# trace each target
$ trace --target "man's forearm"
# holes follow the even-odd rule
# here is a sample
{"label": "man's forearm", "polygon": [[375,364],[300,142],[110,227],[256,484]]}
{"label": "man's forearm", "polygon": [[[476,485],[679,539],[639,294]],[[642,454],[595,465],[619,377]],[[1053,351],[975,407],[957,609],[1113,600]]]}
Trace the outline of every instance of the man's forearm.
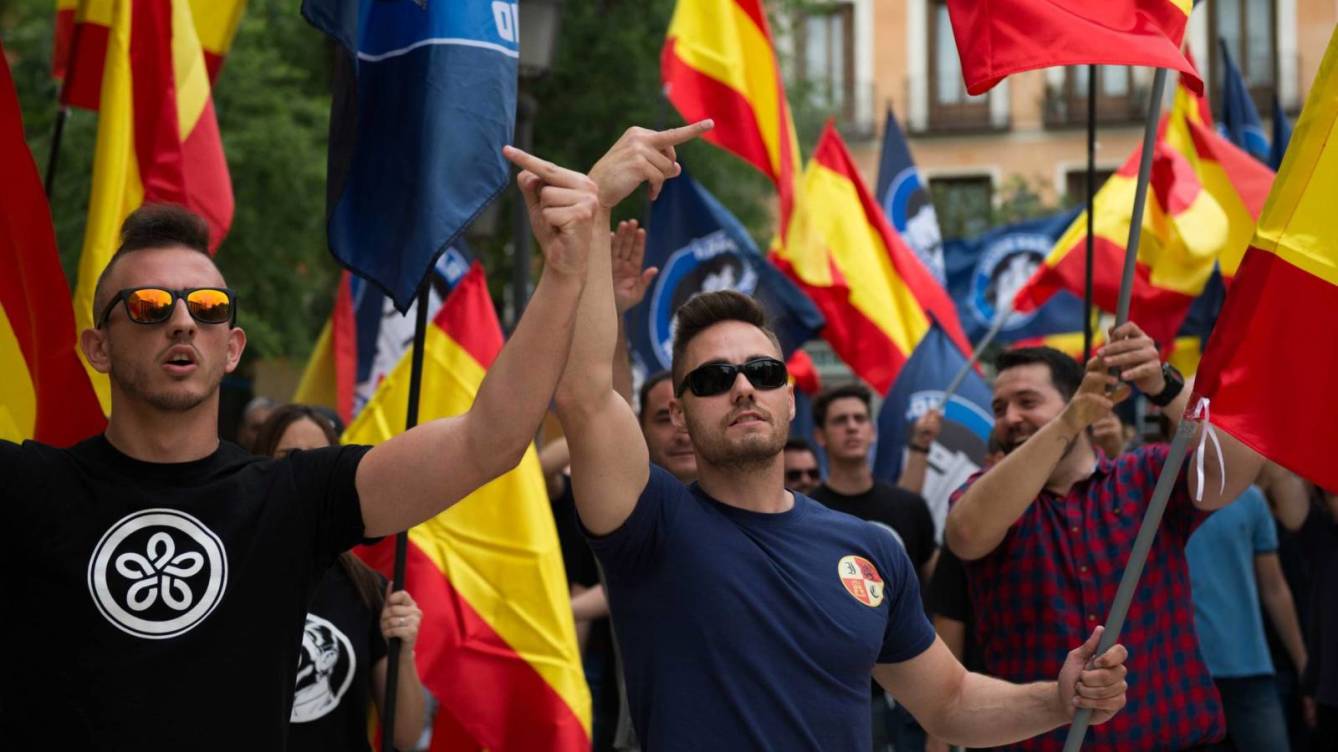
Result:
{"label": "man's forearm", "polygon": [[1070,722],[1067,710],[1059,706],[1059,694],[1056,682],[1041,682],[1018,685],[976,673],[966,673],[963,679],[959,693],[934,722],[933,736],[964,747],[992,747],[1028,739]]}
{"label": "man's forearm", "polygon": [[617,325],[616,329],[617,333],[613,359],[612,384],[614,390],[630,404],[633,404],[632,394],[633,390],[633,378],[630,359],[629,345],[623,316],[619,313],[616,317]]}
{"label": "man's forearm", "polygon": [[[576,317],[576,332],[571,342],[571,354],[557,389],[557,406],[560,417],[578,407],[599,404],[613,387],[613,360],[618,328],[611,279],[610,237],[607,231],[596,230],[592,245],[588,265],[588,276]],[[607,228],[610,218],[608,209],[600,208],[595,216],[596,228]]]}
{"label": "man's forearm", "polygon": [[1052,420],[975,482],[953,506],[947,517],[946,534],[950,548],[963,560],[974,560],[983,557],[1001,542],[1008,529],[1024,512],[1041,491],[1050,475],[1081,432],[1069,428],[1062,416]]}
{"label": "man's forearm", "polygon": [[1261,599],[1272,623],[1298,672],[1302,672],[1307,662],[1307,653],[1299,623],[1292,592],[1285,579],[1278,555],[1272,553],[1255,556],[1255,571]]}
{"label": "man's forearm", "polygon": [[898,487],[916,494],[922,494],[928,467],[928,453],[912,450],[908,452],[908,458],[898,481]]}

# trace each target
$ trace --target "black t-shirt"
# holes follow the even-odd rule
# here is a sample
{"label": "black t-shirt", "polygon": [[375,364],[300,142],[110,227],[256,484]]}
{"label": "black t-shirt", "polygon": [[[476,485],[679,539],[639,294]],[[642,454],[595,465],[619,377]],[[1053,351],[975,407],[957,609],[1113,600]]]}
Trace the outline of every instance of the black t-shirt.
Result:
{"label": "black t-shirt", "polygon": [[354,481],[356,467],[368,447],[339,447],[294,453],[282,461],[255,457],[228,441],[204,459],[183,463],[146,463],[126,457],[99,435],[69,449],[0,441],[0,504],[11,539],[3,548],[3,628],[14,669],[4,680],[0,738],[19,747],[24,739],[71,748],[119,750],[278,750],[284,747],[307,608],[316,585],[339,553],[360,541],[364,528]]}
{"label": "black t-shirt", "polygon": [[890,529],[906,551],[917,572],[920,572],[935,550],[934,524],[926,502],[919,495],[881,481],[875,481],[869,491],[856,495],[847,495],[836,492],[824,483],[814,490],[812,497],[831,509],[843,512]]}
{"label": "black t-shirt", "polygon": [[[368,710],[371,699],[370,668],[387,655],[387,646],[380,629],[380,616],[365,604],[343,566],[337,564],[329,569],[321,581],[307,614],[299,660],[296,689],[287,748],[291,751],[358,752],[370,750]],[[378,575],[383,591],[386,580]]]}
{"label": "black t-shirt", "polygon": [[567,578],[569,584],[577,584],[588,588],[599,584],[600,580],[594,555],[584,537],[578,519],[570,476],[563,475],[563,493],[552,501],[552,509]]}
{"label": "black t-shirt", "polygon": [[967,573],[962,561],[945,545],[941,549],[928,589],[928,606],[931,614],[962,622],[965,626],[963,665],[970,671],[982,671],[984,667],[983,657],[975,637],[975,624],[973,608],[970,600]]}
{"label": "black t-shirt", "polygon": [[1338,524],[1325,507],[1314,505],[1299,532],[1302,545],[1311,563],[1313,575],[1309,597],[1309,612],[1305,631],[1308,659],[1307,669],[1302,681],[1303,691],[1323,705],[1338,707],[1338,595],[1338,538]]}

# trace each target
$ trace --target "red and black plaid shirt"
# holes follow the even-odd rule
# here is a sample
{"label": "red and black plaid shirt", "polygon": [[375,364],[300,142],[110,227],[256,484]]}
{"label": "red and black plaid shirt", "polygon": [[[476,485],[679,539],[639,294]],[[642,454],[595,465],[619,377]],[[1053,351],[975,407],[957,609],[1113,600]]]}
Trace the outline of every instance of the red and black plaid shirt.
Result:
{"label": "red and black plaid shirt", "polygon": [[[967,564],[978,641],[982,649],[987,673],[1015,682],[1055,680],[1069,651],[1086,641],[1092,629],[1106,619],[1156,481],[1167,456],[1167,446],[1147,446],[1111,460],[1101,456],[1091,478],[1076,484],[1063,497],[1044,490],[1013,525],[1000,545],[984,558]],[[1198,649],[1185,546],[1190,534],[1207,515],[1192,504],[1183,473],[1174,489],[1118,642],[1129,648],[1127,706],[1112,719],[1088,731],[1085,751],[1183,750],[1221,737],[1225,728],[1220,699]],[[1011,747],[1020,750],[1061,750],[1067,731],[1066,727]],[[954,503],[979,476],[979,472],[951,497]]]}

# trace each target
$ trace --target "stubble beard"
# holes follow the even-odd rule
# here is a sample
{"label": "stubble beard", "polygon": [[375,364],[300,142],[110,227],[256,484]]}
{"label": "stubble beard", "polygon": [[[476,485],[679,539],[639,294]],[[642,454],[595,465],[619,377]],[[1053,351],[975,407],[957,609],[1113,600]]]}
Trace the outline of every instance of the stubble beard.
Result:
{"label": "stubble beard", "polygon": [[163,412],[185,412],[197,407],[216,393],[221,383],[221,373],[208,373],[209,388],[198,392],[185,388],[177,390],[155,390],[150,387],[151,375],[147,373],[140,366],[120,363],[113,357],[109,374],[109,378],[114,382],[129,396]]}
{"label": "stubble beard", "polygon": [[725,439],[724,428],[718,430],[698,424],[690,416],[686,416],[690,434],[700,462],[722,469],[737,472],[749,472],[769,466],[783,452],[786,441],[786,427],[768,424],[770,431],[750,434],[735,442]]}

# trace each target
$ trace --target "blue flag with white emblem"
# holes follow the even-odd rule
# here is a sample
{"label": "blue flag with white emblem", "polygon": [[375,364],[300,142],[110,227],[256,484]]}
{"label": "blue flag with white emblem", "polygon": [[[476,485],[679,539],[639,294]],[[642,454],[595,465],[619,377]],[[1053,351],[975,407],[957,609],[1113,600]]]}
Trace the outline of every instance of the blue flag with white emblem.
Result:
{"label": "blue flag with white emblem", "polygon": [[500,149],[512,139],[515,117],[519,30],[516,4],[483,0],[303,0],[302,13],[309,22],[338,42],[331,113],[327,211],[328,241],[337,261],[385,291],[399,311],[406,311],[433,263],[460,235],[477,214],[507,186],[509,170]]}
{"label": "blue flag with white emblem", "polygon": [[[876,478],[893,484],[897,482],[906,458],[906,447],[915,421],[929,409],[939,407],[946,388],[966,361],[959,349],[936,323],[912,353],[883,402],[878,418],[874,473]],[[992,392],[977,372],[971,371],[943,410],[942,431],[930,449],[925,483],[922,493],[934,519],[937,538],[940,542],[950,494],[983,465],[993,424]]]}
{"label": "blue flag with white emblem", "polygon": [[887,113],[876,191],[877,200],[892,225],[941,284],[946,280],[941,233],[931,196],[914,163],[904,136],[890,108]]}
{"label": "blue flag with white emblem", "polygon": [[1218,125],[1219,133],[1264,164],[1268,164],[1270,156],[1270,145],[1260,117],[1243,76],[1230,56],[1225,40],[1218,39],[1223,63],[1223,88],[1221,104],[1222,117]]}
{"label": "blue flag with white emblem", "polygon": [[[1012,300],[1016,292],[1032,275],[1080,211],[1075,209],[1047,217],[997,228],[972,238],[948,240],[944,244],[944,256],[947,275],[947,288],[958,310],[959,319],[969,340],[979,341],[991,326],[1000,302]],[[1083,327],[1081,299],[1067,292],[1061,291],[1034,313],[1012,313],[997,338],[1002,343],[1053,334],[1080,331]]]}
{"label": "blue flag with white emblem", "polygon": [[651,210],[646,247],[646,265],[660,268],[643,301],[628,312],[628,339],[638,384],[643,377],[670,368],[676,310],[697,292],[735,289],[755,297],[767,311],[769,322],[780,340],[784,356],[788,359],[793,350],[816,336],[826,321],[811,300],[763,257],[742,224],[709,193],[685,172],[665,183]]}

